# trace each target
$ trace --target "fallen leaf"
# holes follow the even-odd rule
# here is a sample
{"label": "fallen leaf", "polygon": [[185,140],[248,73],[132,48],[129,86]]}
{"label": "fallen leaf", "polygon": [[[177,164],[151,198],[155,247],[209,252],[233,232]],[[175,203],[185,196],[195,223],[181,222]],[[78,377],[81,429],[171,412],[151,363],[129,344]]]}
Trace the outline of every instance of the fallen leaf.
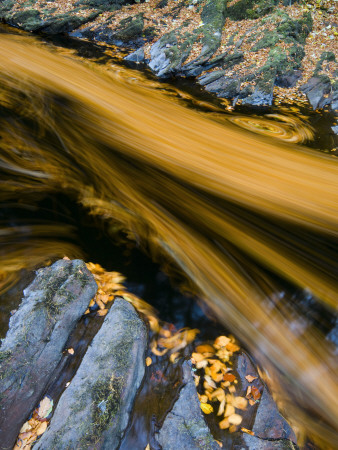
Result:
{"label": "fallen leaf", "polygon": [[217,349],[221,349],[221,348],[226,346],[230,341],[230,339],[228,337],[224,336],[219,336],[214,342],[213,346]]}
{"label": "fallen leaf", "polygon": [[145,363],[146,361],[146,365],[147,367],[151,365],[152,363],[152,359],[149,357],[147,357]]}
{"label": "fallen leaf", "polygon": [[228,419],[230,424],[236,425],[240,425],[240,424],[242,421],[242,416],[241,416],[238,414],[233,414],[228,417]]}
{"label": "fallen leaf", "polygon": [[206,403],[200,403],[200,406],[203,412],[203,413],[208,414],[212,413],[213,412],[213,408],[210,404]]}
{"label": "fallen leaf", "polygon": [[37,413],[40,419],[42,419],[48,417],[51,412],[53,408],[53,400],[47,396],[40,402]]}
{"label": "fallen leaf", "polygon": [[205,345],[200,345],[196,347],[196,352],[199,353],[210,353],[214,354],[215,352],[214,348],[211,345],[207,344]]}
{"label": "fallen leaf", "polygon": [[45,422],[41,422],[41,423],[35,430],[35,432],[37,435],[38,436],[42,435],[46,430],[48,425],[48,423],[46,420]]}
{"label": "fallen leaf", "polygon": [[228,417],[235,414],[235,409],[232,405],[228,404],[227,404],[225,409],[224,416],[227,417]]}
{"label": "fallen leaf", "polygon": [[97,311],[97,315],[100,316],[104,316],[108,313],[108,309],[101,309]]}
{"label": "fallen leaf", "polygon": [[229,428],[229,422],[228,418],[226,418],[222,420],[219,424],[220,429],[225,429]]}
{"label": "fallen leaf", "polygon": [[74,349],[72,348],[70,348],[67,350],[69,354],[73,355],[74,353]]}
{"label": "fallen leaf", "polygon": [[20,434],[28,431],[32,429],[32,426],[28,423],[30,422],[25,422],[20,430]]}
{"label": "fallen leaf", "polygon": [[232,404],[233,404],[234,407],[243,410],[245,410],[247,406],[247,399],[246,399],[243,397],[235,397]]}
{"label": "fallen leaf", "polygon": [[243,432],[251,435],[255,435],[256,434],[252,431],[242,427],[241,430]]}
{"label": "fallen leaf", "polygon": [[226,381],[232,382],[236,379],[235,375],[234,375],[230,373],[225,373],[223,376],[223,380]]}
{"label": "fallen leaf", "polygon": [[192,358],[197,362],[195,363],[205,360],[205,356],[200,353],[192,353]]}
{"label": "fallen leaf", "polygon": [[259,389],[254,386],[252,386],[251,393],[252,396],[254,400],[259,400],[260,396],[261,398],[261,393],[260,393]]}
{"label": "fallen leaf", "polygon": [[256,377],[251,375],[247,375],[246,377],[245,375],[245,379],[250,383],[256,379],[258,378]]}
{"label": "fallen leaf", "polygon": [[170,362],[174,363],[176,362],[178,357],[179,357],[179,352],[174,352],[176,353],[172,353],[169,358]]}
{"label": "fallen leaf", "polygon": [[240,347],[237,345],[230,342],[225,346],[228,351],[235,352],[240,350]]}

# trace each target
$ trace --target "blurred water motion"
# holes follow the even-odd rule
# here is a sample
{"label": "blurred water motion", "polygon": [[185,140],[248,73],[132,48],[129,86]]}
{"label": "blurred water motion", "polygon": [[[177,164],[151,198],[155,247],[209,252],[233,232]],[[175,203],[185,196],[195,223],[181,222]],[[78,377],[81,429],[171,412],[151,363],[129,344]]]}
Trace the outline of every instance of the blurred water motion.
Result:
{"label": "blurred water motion", "polygon": [[[51,257],[80,256],[81,252],[68,238],[76,231],[61,224],[35,221],[34,206],[43,196],[61,193],[77,199],[89,212],[120,228],[155,258],[169,260],[185,274],[190,285],[213,309],[218,316],[261,362],[282,402],[281,406],[324,447],[337,443],[337,397],[335,347],[324,337],[320,317],[313,321],[305,313],[318,302],[332,320],[336,312],[338,195],[337,190],[337,161],[329,156],[286,142],[301,142],[313,136],[313,131],[295,118],[284,116],[255,119],[232,115],[230,120],[222,120],[216,107],[208,114],[187,109],[165,92],[165,86],[137,77],[134,71],[105,66],[98,67],[78,61],[68,52],[64,55],[53,52],[31,37],[1,34],[0,39],[1,104],[0,199],[3,213],[14,204],[27,209],[27,219],[22,223],[2,221],[0,232],[1,283],[4,290],[14,283],[18,270],[42,264]],[[284,293],[282,280],[304,290],[305,309],[299,309],[299,302]],[[255,135],[244,128],[255,129],[268,136],[278,136],[278,141]]]}

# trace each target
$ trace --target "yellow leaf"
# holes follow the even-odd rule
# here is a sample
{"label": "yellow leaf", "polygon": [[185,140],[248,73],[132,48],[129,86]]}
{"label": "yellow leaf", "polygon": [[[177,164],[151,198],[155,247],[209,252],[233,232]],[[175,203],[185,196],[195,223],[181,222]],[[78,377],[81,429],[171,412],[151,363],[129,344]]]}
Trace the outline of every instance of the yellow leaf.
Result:
{"label": "yellow leaf", "polygon": [[41,422],[39,426],[35,429],[35,432],[37,435],[38,436],[42,435],[46,430],[48,425],[48,422],[46,421],[42,422]]}
{"label": "yellow leaf", "polygon": [[203,412],[203,413],[208,414],[212,413],[213,411],[213,407],[209,404],[205,403],[201,403],[200,406]]}
{"label": "yellow leaf", "polygon": [[146,365],[147,367],[151,365],[152,363],[152,359],[149,357],[147,357],[146,360]]}

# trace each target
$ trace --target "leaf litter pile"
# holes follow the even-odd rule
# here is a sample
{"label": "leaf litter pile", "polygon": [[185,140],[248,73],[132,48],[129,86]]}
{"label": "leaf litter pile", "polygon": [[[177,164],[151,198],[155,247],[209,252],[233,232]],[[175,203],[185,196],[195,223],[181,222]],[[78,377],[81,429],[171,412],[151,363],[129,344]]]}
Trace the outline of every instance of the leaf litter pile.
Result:
{"label": "leaf litter pile", "polygon": [[[231,359],[234,353],[239,351],[240,347],[235,343],[233,338],[224,336],[218,336],[212,344],[198,345],[192,354],[191,361],[195,369],[195,384],[199,392],[198,394],[201,408],[204,414],[217,413],[220,429],[227,430],[231,433],[237,431],[242,421],[242,417],[241,413],[258,402],[261,395],[260,390],[253,386],[249,386],[246,393],[246,397],[236,396],[236,386],[238,383],[237,377],[232,373],[232,367],[233,363]],[[245,378],[250,384],[257,378],[248,374]],[[254,432],[241,427],[241,431],[251,434]]]}
{"label": "leaf litter pile", "polygon": [[[248,386],[246,398],[235,395],[237,381],[236,377],[232,372],[232,364],[231,357],[241,349],[231,337],[220,336],[211,344],[202,344],[197,346],[191,357],[196,385],[201,407],[204,414],[217,413],[220,429],[236,432],[242,421],[241,411],[247,410],[248,405],[254,405],[260,398],[260,391],[253,386]],[[113,303],[115,298],[122,298],[131,303],[149,324],[150,332],[150,351],[156,357],[167,357],[172,364],[177,363],[181,357],[186,358],[187,354],[184,350],[193,343],[200,330],[187,328],[177,330],[173,324],[160,321],[154,308],[134,294],[128,291],[123,284],[125,277],[118,272],[108,272],[98,264],[90,262],[85,265],[93,275],[98,287],[95,297],[91,300],[85,312],[85,316],[96,312],[96,316],[101,317],[106,315]],[[14,450],[30,450],[33,443],[46,431],[51,418],[53,407],[53,400],[46,395],[21,428]],[[153,362],[151,357],[147,356],[145,363],[149,367]],[[245,377],[249,383],[257,378],[249,375]],[[74,349],[65,349],[66,353],[74,354]],[[254,434],[249,430],[241,428],[243,432]],[[66,388],[71,384],[67,383]]]}

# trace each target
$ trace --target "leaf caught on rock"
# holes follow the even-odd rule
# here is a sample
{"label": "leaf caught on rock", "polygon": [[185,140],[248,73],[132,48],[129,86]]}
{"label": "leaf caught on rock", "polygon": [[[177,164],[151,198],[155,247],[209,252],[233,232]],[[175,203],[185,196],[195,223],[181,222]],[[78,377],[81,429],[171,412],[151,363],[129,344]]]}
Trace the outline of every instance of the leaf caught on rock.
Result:
{"label": "leaf caught on rock", "polygon": [[37,413],[40,419],[47,418],[50,414],[52,412],[53,406],[53,400],[46,396],[40,403]]}
{"label": "leaf caught on rock", "polygon": [[201,410],[202,410],[204,414],[209,414],[213,412],[213,408],[212,405],[211,405],[207,403],[200,403]]}
{"label": "leaf caught on rock", "polygon": [[258,378],[256,377],[251,375],[247,375],[246,377],[245,375],[245,379],[250,383]]}

